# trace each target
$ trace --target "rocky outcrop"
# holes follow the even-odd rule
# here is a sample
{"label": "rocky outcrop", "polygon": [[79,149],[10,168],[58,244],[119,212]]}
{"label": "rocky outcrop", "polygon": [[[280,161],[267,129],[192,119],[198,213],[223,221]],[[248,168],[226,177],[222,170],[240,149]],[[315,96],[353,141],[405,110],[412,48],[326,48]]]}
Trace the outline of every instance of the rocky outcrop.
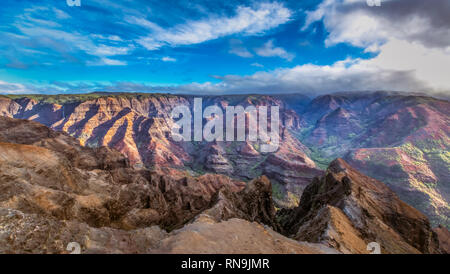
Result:
{"label": "rocky outcrop", "polygon": [[279,230],[280,228],[275,218],[275,208],[272,199],[272,189],[271,184],[267,177],[263,176],[248,183],[246,187],[241,192],[232,192],[225,188],[217,193],[212,207],[203,212],[218,221],[223,220],[227,220],[231,218],[240,218],[268,225],[273,228]]}
{"label": "rocky outcrop", "polygon": [[438,226],[438,227],[434,229],[434,231],[437,235],[439,242],[440,249],[441,249],[443,253],[450,254],[450,233],[446,228],[442,226]]}
{"label": "rocky outcrop", "polygon": [[154,249],[150,250],[151,253],[212,254],[300,254],[331,254],[338,253],[337,251],[320,244],[313,244],[305,242],[299,242],[283,236],[267,226],[244,220],[235,218],[222,222],[218,222],[206,215],[203,215],[193,223],[187,225],[181,229],[173,232],[166,238],[156,245]]}
{"label": "rocky outcrop", "polygon": [[360,92],[356,93],[341,93],[321,96],[314,99],[300,115],[302,123],[313,128],[304,131],[301,140],[312,151],[311,158],[323,167],[336,158],[341,157],[363,173],[387,184],[404,201],[426,214],[434,226],[441,224],[450,228],[450,176],[450,161],[447,154],[450,148],[450,101],[421,96],[417,96],[384,92],[367,93]]}
{"label": "rocky outcrop", "polygon": [[299,207],[275,212],[271,183],[265,175],[246,183],[222,175],[212,174],[192,176],[182,171],[166,167],[153,170],[132,167],[126,157],[115,150],[103,147],[90,148],[79,145],[78,140],[63,132],[56,132],[36,122],[0,117],[0,253],[67,253],[67,244],[74,242],[79,243],[82,253],[339,253],[367,253],[367,243],[378,242],[383,253],[434,253],[445,252],[449,232],[439,227],[434,233],[426,216],[403,202],[384,184],[361,174],[340,159],[333,162],[324,176],[317,178],[304,189]]}
{"label": "rocky outcrop", "polygon": [[[192,108],[194,97],[157,94],[112,94],[96,93],[83,95],[64,95],[53,97],[16,96],[13,100],[6,97],[0,98],[0,115],[36,121],[58,131],[65,132],[79,140],[81,145],[96,148],[104,146],[115,149],[127,156],[131,164],[138,167],[159,168],[163,167],[193,170],[198,173],[211,172],[227,175],[242,180],[251,180],[264,174],[268,175],[282,190],[283,195],[276,198],[277,203],[296,205],[289,197],[300,195],[302,190],[319,171],[306,154],[308,150],[288,130],[298,130],[301,126],[299,117],[294,110],[309,100],[302,95],[283,96],[279,97],[256,95],[230,96],[203,96],[204,107],[214,105],[224,108],[228,106],[279,106],[282,135],[276,161],[268,157],[271,154],[261,153],[259,142],[174,142],[170,135],[174,121],[169,117],[174,106],[185,105]],[[283,171],[282,167],[295,165],[297,170],[304,168],[301,173]],[[306,173],[311,170],[311,174]]]}
{"label": "rocky outcrop", "polygon": [[386,186],[382,183],[358,172],[340,158],[331,163],[324,177],[317,178],[306,188],[302,196],[299,207],[288,210],[281,210],[278,217],[287,234],[299,240],[326,244],[344,253],[367,253],[367,243],[376,242],[381,246],[381,253],[436,253],[441,252],[436,234],[432,230],[429,221],[422,213],[403,202]]}
{"label": "rocky outcrop", "polygon": [[263,253],[272,254],[313,254],[334,253],[338,252],[323,245],[296,241],[283,236],[266,226],[240,219],[231,219],[227,221],[218,222],[205,215],[180,229],[169,233],[157,226],[148,227],[131,230],[123,230],[107,227],[96,228],[80,222],[55,219],[36,214],[26,214],[20,211],[10,209],[0,208],[0,254],[42,254],[64,254],[75,252],[74,247],[79,246],[81,254],[157,254],[166,253],[189,254],[259,254]]}
{"label": "rocky outcrop", "polygon": [[330,141],[329,137],[330,138],[346,139],[350,136],[355,136],[360,133],[363,128],[354,114],[339,106],[337,109],[331,112],[324,115],[317,123],[314,130],[313,130],[309,141],[317,146],[320,146]]}
{"label": "rocky outcrop", "polygon": [[253,253],[313,253],[336,252],[323,246],[296,242],[275,232],[270,227],[278,230],[272,198],[270,181],[265,177],[258,178],[247,184],[229,178],[223,175],[207,174],[195,177],[177,172],[172,176],[169,169],[162,170],[165,174],[143,168],[138,169],[132,168],[126,158],[116,151],[103,147],[93,149],[80,146],[77,140],[61,132],[56,132],[36,122],[0,117],[0,253],[66,253],[66,245],[71,242],[79,243],[84,253],[240,253],[244,252]]}
{"label": "rocky outcrop", "polygon": [[[240,191],[246,184],[220,175],[207,174],[197,177],[187,176],[168,176],[142,169],[133,169],[122,154],[104,147],[92,149],[78,145],[77,140],[63,133],[53,131],[36,122],[2,117],[0,121],[0,206],[20,210],[26,213],[44,214],[67,220],[75,220],[85,222],[92,227],[108,226],[129,229],[156,224],[168,229],[172,229],[184,224],[200,212],[211,206],[219,190],[225,189],[231,193]],[[265,190],[270,197],[270,184]]]}

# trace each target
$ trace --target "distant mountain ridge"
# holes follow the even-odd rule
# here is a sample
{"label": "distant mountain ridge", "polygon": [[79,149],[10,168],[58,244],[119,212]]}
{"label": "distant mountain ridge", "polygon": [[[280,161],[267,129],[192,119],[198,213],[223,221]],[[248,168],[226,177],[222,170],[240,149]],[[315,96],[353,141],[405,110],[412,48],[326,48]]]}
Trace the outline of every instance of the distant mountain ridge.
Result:
{"label": "distant mountain ridge", "polygon": [[106,146],[117,149],[128,157],[131,163],[155,168],[166,167],[184,168],[197,174],[207,172],[222,173],[245,181],[265,174],[273,181],[274,201],[280,206],[294,206],[305,188],[315,176],[323,174],[323,170],[335,158],[342,157],[361,172],[387,183],[402,199],[428,215],[435,225],[442,224],[449,227],[450,167],[450,101],[429,97],[387,92],[371,92],[367,93],[339,93],[320,96],[313,99],[301,95],[291,94],[275,96],[263,95],[236,95],[202,96],[205,106],[215,104],[221,107],[228,105],[279,105],[281,112],[281,141],[280,150],[272,154],[265,154],[258,151],[259,143],[218,142],[212,143],[201,142],[179,143],[173,142],[168,134],[173,123],[169,117],[172,107],[181,104],[192,105],[193,95],[107,93],[49,96],[42,95],[0,96],[0,115],[37,121],[56,130],[64,131],[77,138],[82,145],[93,147]]}

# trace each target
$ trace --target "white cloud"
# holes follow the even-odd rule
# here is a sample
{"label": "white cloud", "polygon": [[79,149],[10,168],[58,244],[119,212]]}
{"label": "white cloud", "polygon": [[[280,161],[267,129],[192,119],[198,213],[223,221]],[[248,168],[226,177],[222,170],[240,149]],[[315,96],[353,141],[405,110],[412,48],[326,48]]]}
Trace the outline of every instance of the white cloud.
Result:
{"label": "white cloud", "polygon": [[446,0],[436,0],[431,3],[420,0],[398,1],[383,1],[381,7],[374,8],[367,5],[365,0],[342,0],[338,1],[326,0],[315,10],[307,13],[306,21],[302,30],[306,30],[315,21],[322,20],[329,34],[325,42],[328,47],[341,43],[348,43],[355,46],[364,48],[366,52],[372,52],[378,55],[366,61],[360,61],[360,64],[368,67],[372,66],[384,71],[401,71],[409,73],[415,80],[424,84],[431,90],[450,93],[450,78],[447,74],[450,70],[450,15],[450,2]]}
{"label": "white cloud", "polygon": [[302,30],[306,30],[313,22],[323,20],[325,26],[330,33],[326,40],[326,45],[331,46],[340,43],[349,43],[356,46],[366,48],[380,45],[393,38],[421,43],[431,47],[447,47],[450,40],[450,22],[440,22],[441,26],[436,26],[433,22],[439,14],[438,9],[446,9],[450,13],[450,5],[442,6],[447,0],[436,0],[431,4],[426,4],[421,0],[395,1],[383,1],[382,6],[376,8],[368,6],[365,0],[326,0],[315,10],[307,13],[307,18]]}
{"label": "white cloud", "polygon": [[67,19],[71,18],[71,16],[65,12],[59,9],[55,8],[53,8],[53,12],[54,12],[56,17],[59,19]]}
{"label": "white cloud", "polygon": [[292,14],[290,10],[279,3],[261,3],[254,7],[247,7],[241,6],[237,7],[235,16],[229,17],[222,17],[214,15],[206,19],[195,21],[188,21],[184,24],[177,25],[168,29],[164,29],[154,23],[142,18],[131,17],[127,19],[128,22],[134,24],[144,27],[150,31],[149,35],[139,39],[138,42],[149,50],[156,50],[166,45],[173,46],[196,44],[234,34],[251,35],[258,35],[276,27],[289,21]]}
{"label": "white cloud", "polygon": [[429,87],[423,83],[415,79],[413,73],[409,71],[390,70],[384,69],[368,63],[364,60],[358,59],[354,60],[348,59],[329,66],[321,66],[310,64],[302,65],[291,68],[285,68],[267,72],[258,72],[252,75],[246,76],[229,75],[221,77],[215,77],[222,81],[216,84],[209,83],[187,85],[179,88],[204,93],[212,92],[217,93],[286,93],[297,92],[312,95],[316,95],[344,91],[367,91],[382,90],[405,91],[426,91]]}
{"label": "white cloud", "polygon": [[265,66],[259,63],[252,63],[251,66],[263,68]]}
{"label": "white cloud", "polygon": [[[296,66],[292,68],[282,68],[267,72],[261,71],[248,76],[231,75],[214,77],[220,81],[216,83],[209,82],[170,86],[154,86],[141,83],[127,82],[118,82],[106,84],[82,83],[75,85],[68,85],[63,83],[53,84],[43,87],[10,83],[0,83],[0,88],[5,86],[14,93],[37,93],[41,92],[48,93],[87,92],[91,92],[97,90],[115,92],[149,92],[153,91],[195,94],[231,94],[256,93],[263,94],[292,93],[301,93],[313,96],[345,91],[375,91],[379,90],[421,92],[430,92],[428,84],[416,79],[413,71],[399,70],[381,68],[369,60],[355,59],[347,59],[328,66],[321,66],[310,64]],[[441,93],[443,97],[449,98],[450,93]]]}
{"label": "white cloud", "polygon": [[127,63],[123,61],[116,60],[107,58],[103,58],[101,59],[102,63],[103,63],[107,65],[116,66],[123,66],[127,65]]}
{"label": "white cloud", "polygon": [[160,59],[165,62],[176,62],[177,60],[177,59],[167,56],[163,57]]}
{"label": "white cloud", "polygon": [[267,42],[260,48],[255,49],[256,54],[263,57],[279,57],[285,59],[289,61],[292,61],[295,56],[294,54],[290,53],[289,53],[284,49],[280,47],[275,47],[273,43],[273,40],[270,40]]}
{"label": "white cloud", "polygon": [[253,54],[245,47],[244,46],[242,41],[237,39],[230,39],[230,48],[229,53],[232,54],[245,58],[249,58],[253,57]]}
{"label": "white cloud", "polygon": [[20,94],[27,93],[27,91],[26,87],[22,84],[15,83],[11,83],[0,80],[0,93],[7,94]]}
{"label": "white cloud", "polygon": [[99,57],[121,55],[125,55],[135,48],[131,45],[126,47],[103,45],[105,44],[97,44],[87,37],[76,32],[68,32],[61,30],[57,29],[53,29],[41,27],[36,27],[30,28],[22,26],[18,26],[22,33],[28,36],[28,38],[35,38],[37,43],[46,43],[46,45],[52,47],[57,44],[58,41],[67,43],[68,45],[65,50],[76,49],[81,50],[87,53],[87,54]]}
{"label": "white cloud", "polygon": [[103,45],[97,45],[99,46],[95,46],[91,49],[88,49],[88,52],[96,56],[110,56],[123,55],[127,55],[133,48],[132,46],[128,47],[118,47]]}
{"label": "white cloud", "polygon": [[253,54],[246,49],[247,48],[241,47],[234,47],[229,50],[229,53],[232,54],[245,58],[249,58],[253,57]]}
{"label": "white cloud", "polygon": [[111,66],[126,66],[127,64],[127,62],[118,60],[112,59],[105,57],[103,57],[99,59],[99,60],[91,62],[88,62],[87,65],[92,66],[106,66],[104,65]]}
{"label": "white cloud", "polygon": [[123,39],[120,37],[116,35],[109,35],[95,34],[91,34],[93,35],[89,35],[93,38],[109,41],[119,42],[123,42]]}
{"label": "white cloud", "polygon": [[[342,91],[385,90],[436,92],[450,95],[450,29],[450,0],[434,0],[433,4],[420,0],[396,1],[383,1],[382,6],[375,8],[368,7],[365,0],[325,0],[316,10],[308,13],[305,25],[301,30],[307,30],[314,21],[322,20],[329,35],[326,40],[326,46],[333,46],[339,43],[347,43],[376,54],[372,59],[348,59],[326,66],[307,64],[244,76],[230,75],[216,77],[220,82],[193,83],[188,85],[155,87],[142,84],[128,83],[106,85],[100,86],[100,90],[117,91],[121,90],[134,91],[140,90],[145,91],[154,90],[197,93],[255,93],[300,92],[313,95]],[[233,16],[213,16],[197,21],[188,21],[183,24],[166,29],[142,18],[129,17],[127,22],[144,27],[150,32],[139,40],[149,50],[159,49],[164,46],[174,46],[194,44],[234,34],[249,35],[259,35],[288,21],[292,12],[279,3],[266,3],[251,7],[239,7]],[[88,64],[92,65],[126,65],[123,61],[115,60],[112,56],[127,54],[134,47],[128,46],[95,45],[92,39],[102,39],[107,37],[88,37],[76,32],[68,33],[47,22],[31,20],[17,26],[26,35],[17,39],[33,39],[37,43],[46,43],[50,46],[54,46],[47,41],[62,41],[71,49],[78,49],[96,57],[97,61]],[[294,56],[270,40],[260,48],[255,49],[255,54],[266,57],[280,57],[291,61]],[[0,82],[0,88],[16,93],[22,93],[34,87],[14,83]],[[246,58],[254,55],[240,42],[231,45],[230,52]],[[166,56],[161,61],[169,61],[171,57]],[[251,66],[261,67],[257,62]]]}
{"label": "white cloud", "polygon": [[446,91],[450,93],[450,53],[446,53],[442,50],[437,48],[428,48],[418,43],[412,43],[402,40],[392,39],[380,47],[380,54],[376,57],[363,62],[367,65],[371,65],[390,70],[394,70],[411,71],[415,78],[426,83],[435,90],[440,91]]}
{"label": "white cloud", "polygon": [[[109,57],[128,54],[134,50],[135,46],[124,41],[118,36],[113,35],[107,36],[93,34],[89,35],[85,35],[77,31],[67,31],[64,26],[53,20],[48,20],[40,19],[44,16],[51,18],[55,17],[62,20],[70,18],[70,15],[61,10],[55,8],[51,9],[46,7],[35,7],[26,9],[24,13],[16,18],[16,22],[12,24],[24,35],[15,35],[11,33],[6,33],[15,38],[17,44],[30,45],[35,48],[49,48],[62,55],[67,57],[69,53],[83,52],[93,57],[86,59],[86,64],[107,65],[125,65],[125,62],[110,59],[105,57]],[[17,50],[26,51],[29,49],[23,48]]]}
{"label": "white cloud", "polygon": [[[218,83],[197,83],[183,87],[205,93],[211,92],[222,93],[265,93],[300,92],[313,95],[344,91],[367,91],[384,90],[414,92],[422,92],[450,96],[450,78],[447,74],[450,70],[450,17],[445,17],[445,10],[450,13],[450,2],[436,0],[436,6],[432,10],[425,2],[416,0],[404,1],[383,1],[382,7],[386,9],[368,7],[365,0],[326,0],[314,11],[308,13],[305,25],[302,30],[306,30],[315,21],[322,20],[329,33],[326,43],[327,47],[340,43],[346,43],[363,48],[368,52],[377,53],[372,59],[348,59],[337,62],[331,65],[321,66],[310,64],[301,65],[290,68],[282,68],[267,72],[260,72],[246,76],[228,75],[216,78],[222,80]],[[281,56],[285,54],[284,49],[276,48],[271,40],[261,48],[256,50],[257,54],[263,56]],[[435,23],[436,19],[441,25]]]}

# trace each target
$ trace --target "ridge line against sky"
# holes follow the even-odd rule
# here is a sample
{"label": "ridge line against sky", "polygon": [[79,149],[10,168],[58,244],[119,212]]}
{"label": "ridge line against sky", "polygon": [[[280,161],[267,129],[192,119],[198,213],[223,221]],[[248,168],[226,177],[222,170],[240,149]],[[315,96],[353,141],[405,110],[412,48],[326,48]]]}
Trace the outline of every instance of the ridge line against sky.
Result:
{"label": "ridge line against sky", "polygon": [[57,1],[44,0],[38,3],[30,0],[19,1],[7,0],[0,8],[0,93],[41,93],[48,94],[104,91],[119,92],[138,92],[165,91],[175,93],[219,94],[254,93],[290,93],[297,92],[313,95],[343,91],[379,90],[414,91],[450,95],[450,0],[383,0],[381,7],[370,7],[365,0],[243,1],[171,1],[82,0],[82,7],[68,7],[65,0]]}

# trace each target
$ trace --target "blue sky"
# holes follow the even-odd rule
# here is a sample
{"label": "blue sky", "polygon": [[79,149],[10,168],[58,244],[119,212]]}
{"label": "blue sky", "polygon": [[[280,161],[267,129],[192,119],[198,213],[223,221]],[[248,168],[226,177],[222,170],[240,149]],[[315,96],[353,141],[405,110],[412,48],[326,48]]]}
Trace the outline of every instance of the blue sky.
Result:
{"label": "blue sky", "polygon": [[157,91],[196,93],[275,93],[298,92],[316,94],[339,91],[388,89],[393,90],[449,93],[450,82],[447,78],[450,66],[450,38],[448,14],[450,8],[447,0],[434,0],[426,7],[419,0],[385,0],[380,7],[370,7],[365,0],[224,1],[202,0],[195,1],[179,0],[152,1],[136,0],[81,0],[81,7],[69,7],[65,0],[3,0],[0,10],[0,93],[80,93],[98,91],[152,92]]}

